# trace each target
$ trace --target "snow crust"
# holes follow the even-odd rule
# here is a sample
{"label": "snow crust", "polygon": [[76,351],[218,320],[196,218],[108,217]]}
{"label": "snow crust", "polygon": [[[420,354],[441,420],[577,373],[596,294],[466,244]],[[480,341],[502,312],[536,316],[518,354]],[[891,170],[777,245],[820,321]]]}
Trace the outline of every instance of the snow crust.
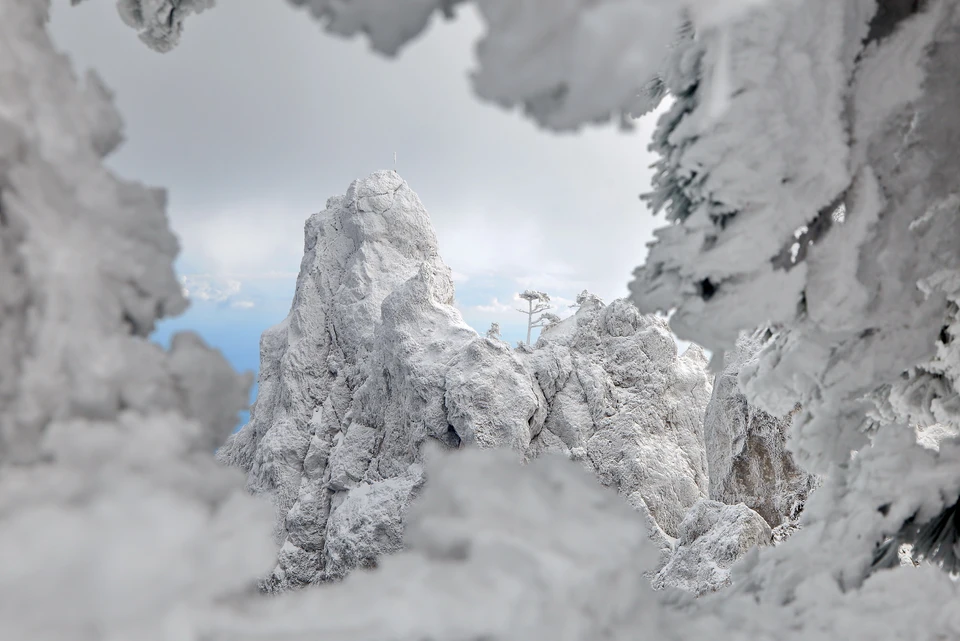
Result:
{"label": "snow crust", "polygon": [[660,589],[671,587],[681,588],[699,596],[728,586],[731,582],[730,574],[733,564],[756,547],[771,544],[773,536],[771,529],[763,517],[743,504],[727,504],[711,500],[700,500],[687,514],[681,526],[682,535],[676,543],[676,549],[667,562],[653,578],[653,587]]}

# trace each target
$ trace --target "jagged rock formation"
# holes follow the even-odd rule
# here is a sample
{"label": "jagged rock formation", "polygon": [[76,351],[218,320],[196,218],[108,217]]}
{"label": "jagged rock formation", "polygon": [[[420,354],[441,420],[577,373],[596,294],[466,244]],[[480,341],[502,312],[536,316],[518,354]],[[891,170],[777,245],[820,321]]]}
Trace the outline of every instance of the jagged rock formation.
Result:
{"label": "jagged rock formation", "polygon": [[704,410],[712,389],[705,375],[706,358],[698,346],[690,346],[681,357],[664,319],[642,314],[627,300],[617,300],[605,307],[598,297],[583,293],[578,299],[580,306],[575,315],[544,330],[535,350],[526,356],[551,408],[544,428],[560,442],[553,445],[581,460],[604,484],[614,487],[636,505],[643,502],[662,531],[676,538],[687,509],[707,494],[707,462],[701,425]]}
{"label": "jagged rock formation", "polygon": [[250,490],[272,495],[277,506],[278,565],[264,587],[271,590],[342,578],[353,568],[375,566],[378,557],[401,547],[405,509],[423,484],[422,451],[429,440],[443,447],[510,447],[522,460],[557,451],[576,459],[646,515],[666,559],[687,509],[707,494],[707,472],[701,420],[710,392],[702,351],[694,346],[681,357],[664,321],[644,316],[624,300],[605,306],[596,297],[582,296],[580,310],[569,320],[549,326],[535,348],[515,350],[496,338],[482,337],[465,324],[455,306],[451,274],[437,254],[437,241],[419,199],[395,172],[379,172],[352,184],[344,197],[329,199],[326,210],[309,218],[305,230],[305,253],[290,316],[262,336],[260,392],[249,423],[220,450],[220,460],[247,470]]}
{"label": "jagged rock formation", "polygon": [[730,575],[732,566],[754,547],[772,544],[773,536],[770,526],[760,515],[743,504],[729,505],[714,500],[700,500],[688,513],[681,526],[682,533],[669,560],[654,577],[652,583],[655,588],[676,587],[700,595],[721,589],[731,583]]}
{"label": "jagged rock formation", "polygon": [[763,329],[752,335],[742,335],[736,344],[736,350],[726,354],[723,371],[714,379],[713,392],[703,421],[709,474],[709,498],[728,504],[743,503],[760,514],[772,528],[796,520],[816,479],[797,466],[792,456],[785,446],[787,434],[795,411],[781,417],[774,416],[750,404],[741,390],[738,381],[740,370],[760,351]]}
{"label": "jagged rock formation", "polygon": [[[350,186],[345,196],[328,199],[326,210],[310,217],[305,226],[305,252],[290,313],[282,323],[266,331],[261,340],[260,390],[248,425],[229,440],[219,453],[220,459],[248,470],[248,488],[272,496],[278,508],[277,538],[284,539],[274,585],[305,584],[324,576],[328,564],[338,576],[339,558],[356,558],[354,565],[365,564],[365,545],[358,541],[338,555],[326,545],[328,527],[335,531],[346,522],[329,517],[342,506],[345,520],[354,506],[341,504],[349,490],[361,483],[372,459],[378,434],[373,427],[353,420],[354,395],[367,378],[375,349],[374,336],[384,300],[437,255],[437,243],[426,212],[413,191],[393,172],[379,172]],[[404,502],[418,483],[415,467],[407,483],[362,492],[370,513],[379,515],[373,534],[387,550],[397,539],[394,499],[384,513],[383,491]]]}

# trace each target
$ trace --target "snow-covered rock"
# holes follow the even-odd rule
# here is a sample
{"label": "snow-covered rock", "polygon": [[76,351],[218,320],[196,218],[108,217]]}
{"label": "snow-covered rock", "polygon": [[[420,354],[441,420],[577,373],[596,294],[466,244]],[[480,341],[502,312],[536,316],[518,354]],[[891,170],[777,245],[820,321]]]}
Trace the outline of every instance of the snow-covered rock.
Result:
{"label": "snow-covered rock", "polygon": [[345,197],[331,198],[325,211],[310,218],[305,228],[305,253],[290,314],[284,322],[264,333],[261,344],[260,392],[249,423],[221,449],[220,459],[247,471],[250,490],[271,495],[277,506],[278,565],[266,588],[277,589],[344,577],[353,567],[373,565],[377,556],[396,551],[402,539],[404,512],[424,481],[421,464],[424,444],[431,440],[445,447],[509,448],[523,461],[552,450],[578,460],[648,516],[666,554],[688,508],[707,495],[707,473],[701,420],[710,392],[702,351],[692,347],[681,357],[664,321],[643,315],[623,299],[608,306],[586,293],[574,318],[547,327],[536,347],[512,351],[505,342],[476,334],[455,309],[452,274],[437,254],[437,241],[420,201],[395,172],[386,171],[352,183]]}
{"label": "snow-covered rock", "polygon": [[702,500],[691,509],[681,525],[681,533],[673,553],[667,562],[653,578],[653,586],[659,589],[670,587],[681,588],[699,596],[728,586],[731,582],[730,574],[734,563],[756,547],[772,543],[773,535],[770,527],[763,517],[743,504],[730,505],[711,500]]}
{"label": "snow-covered rock", "polygon": [[428,438],[452,447],[475,443],[483,447],[506,446],[523,453],[544,422],[545,402],[534,379],[504,343],[476,335],[453,306],[454,289],[450,271],[437,256],[437,242],[427,214],[416,195],[394,171],[383,171],[354,182],[343,197],[329,199],[326,210],[309,218],[305,230],[305,251],[291,312],[281,324],[265,332],[261,341],[260,391],[248,425],[228,441],[219,454],[221,460],[247,470],[250,490],[271,495],[278,508],[277,537],[282,543],[278,567],[266,587],[277,588],[342,577],[355,566],[372,564],[376,556],[398,549],[406,506],[422,483],[421,448]]}
{"label": "snow-covered rock", "polygon": [[[261,366],[258,396],[247,426],[229,439],[219,453],[221,460],[247,470],[250,490],[271,495],[277,507],[276,537],[285,542],[277,580],[281,584],[310,582],[325,568],[325,532],[329,517],[344,497],[334,497],[361,483],[383,434],[353,419],[354,394],[367,378],[373,356],[375,327],[381,321],[381,306],[388,295],[416,274],[424,263],[436,257],[437,243],[427,214],[416,195],[395,172],[383,171],[352,183],[344,196],[329,199],[325,210],[310,217],[305,226],[305,251],[290,313],[282,323],[266,331],[261,340]],[[284,561],[296,559],[291,567]]]}
{"label": "snow-covered rock", "polygon": [[585,293],[579,297],[580,307],[575,315],[544,330],[534,352],[525,355],[550,405],[544,429],[557,437],[560,449],[583,461],[585,466],[595,472],[602,483],[614,487],[632,502],[643,502],[661,529],[669,535],[676,537],[687,510],[707,494],[707,466],[702,427],[703,414],[712,388],[705,373],[706,359],[700,347],[692,346],[681,356],[664,320],[642,314],[627,300],[617,300],[606,306],[596,297]]}
{"label": "snow-covered rock", "polygon": [[796,519],[817,479],[801,470],[786,447],[786,438],[794,412],[778,417],[751,405],[739,387],[738,376],[744,364],[750,361],[760,349],[763,330],[753,335],[742,335],[736,345],[736,350],[727,353],[724,368],[714,379],[713,392],[703,421],[709,474],[709,495],[711,499],[729,504],[743,503],[761,515],[772,528]]}

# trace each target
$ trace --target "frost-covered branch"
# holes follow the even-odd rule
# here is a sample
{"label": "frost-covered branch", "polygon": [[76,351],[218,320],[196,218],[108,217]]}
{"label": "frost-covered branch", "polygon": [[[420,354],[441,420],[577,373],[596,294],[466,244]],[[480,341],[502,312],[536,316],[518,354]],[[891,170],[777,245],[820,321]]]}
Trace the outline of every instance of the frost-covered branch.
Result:
{"label": "frost-covered branch", "polygon": [[560,322],[560,317],[552,313],[547,312],[541,314],[538,319],[534,322],[532,326],[536,328],[544,327]]}
{"label": "frost-covered branch", "polygon": [[550,304],[550,296],[546,293],[534,290],[527,290],[518,295],[520,299],[527,300],[529,306],[526,310],[518,308],[518,311],[528,316],[528,323],[526,340],[525,345],[530,345],[532,329],[545,326],[549,321],[549,317],[558,318],[552,314],[546,314],[547,310],[554,309]]}
{"label": "frost-covered branch", "polygon": [[216,464],[211,454],[236,425],[238,412],[246,406],[250,378],[236,374],[223,357],[192,334],[177,334],[168,352],[147,339],[159,318],[181,312],[186,305],[172,267],[178,248],[164,211],[164,191],[119,179],[104,166],[103,159],[121,140],[121,121],[103,84],[93,76],[79,84],[66,56],[56,51],[46,31],[49,5],[43,0],[0,2],[0,300],[0,596],[0,638],[42,641],[112,639],[155,641],[193,637],[190,611],[212,611],[217,603],[245,593],[271,562],[270,507],[245,493],[241,476]]}
{"label": "frost-covered branch", "polygon": [[[319,21],[329,33],[345,36],[365,35],[374,49],[390,56],[420,35],[438,12],[448,19],[455,17],[457,7],[472,1],[485,25],[485,35],[476,47],[478,68],[471,74],[474,89],[480,98],[509,107],[517,107],[546,129],[573,130],[589,123],[613,121],[629,129],[631,119],[654,110],[666,94],[661,76],[669,47],[677,38],[685,19],[692,19],[699,29],[710,30],[739,19],[770,0],[600,0],[407,0],[399,3],[380,0],[287,0],[290,4],[306,9],[310,17]],[[116,0],[125,22],[138,31],[147,45],[163,53],[179,42],[185,17],[211,7],[215,0]]]}

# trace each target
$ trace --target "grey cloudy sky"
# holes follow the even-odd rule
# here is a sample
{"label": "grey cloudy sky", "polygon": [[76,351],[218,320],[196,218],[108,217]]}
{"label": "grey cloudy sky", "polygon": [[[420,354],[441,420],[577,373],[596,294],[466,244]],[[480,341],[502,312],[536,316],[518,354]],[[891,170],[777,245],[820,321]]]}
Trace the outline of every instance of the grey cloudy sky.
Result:
{"label": "grey cloudy sky", "polygon": [[396,151],[399,171],[424,201],[437,230],[444,259],[458,275],[458,298],[471,322],[508,304],[512,291],[529,285],[570,297],[585,286],[607,299],[625,294],[632,268],[643,260],[655,221],[637,196],[649,186],[653,158],[646,148],[654,118],[644,119],[630,136],[609,127],[563,136],[541,131],[519,115],[478,101],[469,87],[472,48],[482,28],[473,13],[464,10],[456,21],[433,24],[425,36],[391,60],[372,53],[365,42],[328,37],[310,17],[278,0],[231,0],[188,20],[182,44],[168,55],[152,52],[119,20],[112,0],[93,0],[71,8],[66,0],[55,0],[52,28],[56,42],[71,55],[79,72],[93,66],[113,90],[126,123],[126,142],[109,162],[122,175],[169,188],[170,219],[183,244],[182,271],[254,278],[272,272],[295,272],[302,252],[302,223],[309,213],[322,209],[327,197],[343,192],[351,180],[391,165]]}

